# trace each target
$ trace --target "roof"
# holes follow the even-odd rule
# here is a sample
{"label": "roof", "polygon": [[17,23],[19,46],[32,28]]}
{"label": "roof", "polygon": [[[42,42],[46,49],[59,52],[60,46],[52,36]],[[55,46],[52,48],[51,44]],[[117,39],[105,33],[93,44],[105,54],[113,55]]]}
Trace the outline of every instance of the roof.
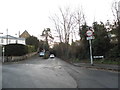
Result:
{"label": "roof", "polygon": [[12,39],[24,40],[26,38],[20,38],[9,35],[4,35],[6,36],[0,36],[0,38],[7,39],[5,38]]}
{"label": "roof", "polygon": [[29,37],[30,36],[31,36],[26,29],[20,36],[20,37],[25,38]]}

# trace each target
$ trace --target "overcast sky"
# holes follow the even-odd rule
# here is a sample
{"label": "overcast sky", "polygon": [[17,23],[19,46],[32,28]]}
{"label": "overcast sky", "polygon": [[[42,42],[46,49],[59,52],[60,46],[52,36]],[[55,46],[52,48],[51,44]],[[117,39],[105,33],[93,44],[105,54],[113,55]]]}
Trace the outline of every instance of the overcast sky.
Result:
{"label": "overcast sky", "polygon": [[6,30],[8,27],[8,33],[11,35],[15,35],[17,32],[17,35],[19,30],[21,33],[25,30],[26,30],[32,35],[34,35],[38,37],[41,33],[43,29],[48,27],[53,28],[52,22],[49,18],[49,16],[52,16],[52,14],[57,13],[58,7],[66,7],[68,6],[72,8],[83,8],[83,11],[86,17],[86,20],[90,26],[94,20],[95,18],[95,21],[102,21],[104,22],[109,19],[110,20],[114,19],[111,11],[112,2],[115,0],[0,0],[0,32],[2,32],[5,34],[6,34]]}

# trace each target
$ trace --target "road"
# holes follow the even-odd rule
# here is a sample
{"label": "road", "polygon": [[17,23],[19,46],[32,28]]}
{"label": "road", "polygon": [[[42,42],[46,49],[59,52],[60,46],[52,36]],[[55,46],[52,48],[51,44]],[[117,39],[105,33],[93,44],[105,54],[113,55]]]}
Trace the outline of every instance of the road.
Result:
{"label": "road", "polygon": [[11,63],[9,63],[2,65],[2,88],[118,88],[118,73],[116,72],[105,71],[93,69],[90,69],[82,67],[76,67],[65,62],[57,58],[45,60],[39,57],[34,57],[30,59],[23,61]]}

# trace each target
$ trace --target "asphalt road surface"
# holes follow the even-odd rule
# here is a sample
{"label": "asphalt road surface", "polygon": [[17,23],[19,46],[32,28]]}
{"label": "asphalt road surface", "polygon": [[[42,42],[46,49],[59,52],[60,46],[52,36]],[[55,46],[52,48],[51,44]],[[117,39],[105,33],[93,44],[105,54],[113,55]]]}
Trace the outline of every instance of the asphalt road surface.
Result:
{"label": "asphalt road surface", "polygon": [[76,67],[65,62],[57,58],[52,59],[48,59],[46,60],[36,56],[30,59],[23,61],[11,63],[7,63],[3,65],[2,66],[2,88],[118,88],[118,73],[116,72],[105,71],[93,69],[90,69],[82,67]]}

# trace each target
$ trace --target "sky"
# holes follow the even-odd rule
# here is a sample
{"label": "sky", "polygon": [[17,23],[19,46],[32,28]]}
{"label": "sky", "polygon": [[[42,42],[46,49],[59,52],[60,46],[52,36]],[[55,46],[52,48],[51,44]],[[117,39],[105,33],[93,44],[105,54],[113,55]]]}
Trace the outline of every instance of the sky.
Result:
{"label": "sky", "polygon": [[108,20],[112,20],[114,19],[111,8],[114,0],[0,0],[0,33],[6,34],[6,30],[8,27],[8,34],[15,36],[15,34],[18,34],[18,32],[22,33],[25,29],[26,30],[32,35],[39,37],[44,29],[50,27],[48,28],[54,29],[53,22],[48,18],[58,12],[58,8],[61,7],[67,7],[67,6],[71,8],[81,8],[81,6],[85,15],[86,20],[89,26],[90,24],[91,26],[94,21],[101,21],[105,22]]}

